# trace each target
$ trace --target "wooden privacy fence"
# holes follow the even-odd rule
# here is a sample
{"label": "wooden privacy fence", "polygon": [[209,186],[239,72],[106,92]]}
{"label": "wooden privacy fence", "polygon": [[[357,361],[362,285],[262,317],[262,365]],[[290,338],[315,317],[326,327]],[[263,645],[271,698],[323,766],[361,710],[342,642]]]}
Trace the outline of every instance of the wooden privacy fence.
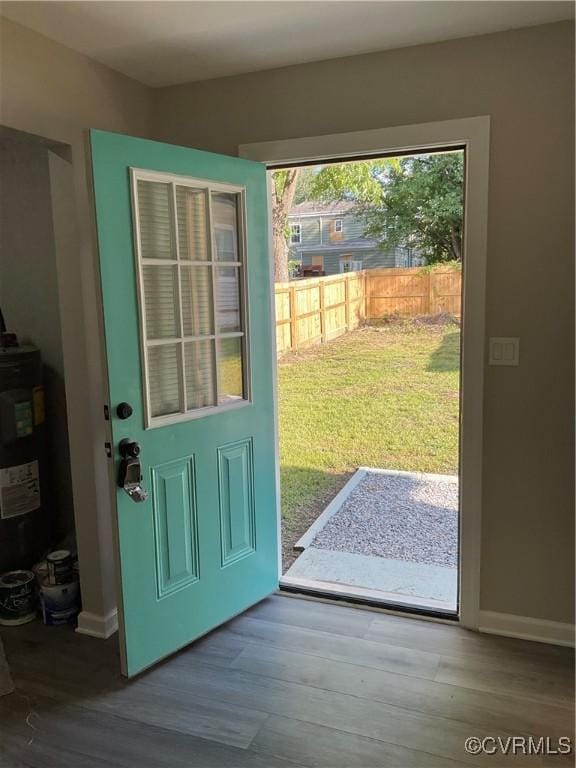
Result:
{"label": "wooden privacy fence", "polygon": [[432,270],[414,267],[410,268],[386,268],[360,271],[330,276],[279,283],[275,283],[276,333],[278,354],[326,342],[360,326],[367,321],[381,319],[392,315],[411,316],[447,313],[459,316],[461,311],[461,270],[452,268],[439,268]]}
{"label": "wooden privacy fence", "polygon": [[331,276],[275,283],[276,328],[277,348],[278,354],[291,350],[295,350],[319,343],[325,342],[359,326],[365,321],[365,273],[361,271]]}
{"label": "wooden privacy fence", "polygon": [[366,297],[367,307],[366,311],[368,319],[379,319],[396,314],[405,316],[434,315],[441,313],[449,313],[460,317],[461,310],[461,270],[453,268],[438,268],[430,270],[419,267],[406,268],[381,269],[366,271]]}

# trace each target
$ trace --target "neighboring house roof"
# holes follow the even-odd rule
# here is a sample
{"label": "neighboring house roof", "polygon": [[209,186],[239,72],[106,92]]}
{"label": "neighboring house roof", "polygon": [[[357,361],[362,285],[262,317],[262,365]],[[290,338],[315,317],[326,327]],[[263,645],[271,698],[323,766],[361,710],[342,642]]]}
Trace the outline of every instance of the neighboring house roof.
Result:
{"label": "neighboring house roof", "polygon": [[315,201],[305,201],[292,207],[289,216],[331,215],[338,214],[343,214],[348,212],[355,208],[356,204],[350,201],[343,201],[331,203],[323,203]]}
{"label": "neighboring house roof", "polygon": [[291,248],[302,252],[315,251],[324,251],[328,252],[335,251],[347,251],[357,249],[374,249],[378,247],[376,241],[372,239],[363,237],[349,239],[341,241],[329,242],[321,244],[306,244],[302,245],[298,244],[292,244]]}

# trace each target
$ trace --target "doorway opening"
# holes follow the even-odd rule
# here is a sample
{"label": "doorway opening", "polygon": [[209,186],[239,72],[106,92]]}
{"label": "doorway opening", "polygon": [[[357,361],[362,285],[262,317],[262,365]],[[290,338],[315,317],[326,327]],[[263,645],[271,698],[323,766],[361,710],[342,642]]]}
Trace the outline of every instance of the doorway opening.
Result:
{"label": "doorway opening", "polygon": [[[68,412],[70,371],[66,369],[63,328],[67,320],[61,291],[71,260],[77,258],[74,216],[75,212],[70,145],[0,125],[0,307],[2,315],[0,349],[0,570],[10,582],[11,571],[17,571],[21,591],[7,598],[0,612],[1,625],[18,625],[33,621],[40,606],[45,624],[75,624],[80,608],[79,571],[77,561]],[[63,566],[58,588],[48,577],[47,555],[51,552]]]}
{"label": "doorway opening", "polygon": [[269,169],[274,233],[275,292],[282,520],[282,587],[453,617],[458,616],[462,273],[463,257],[465,148],[452,147],[440,150],[317,162]]}

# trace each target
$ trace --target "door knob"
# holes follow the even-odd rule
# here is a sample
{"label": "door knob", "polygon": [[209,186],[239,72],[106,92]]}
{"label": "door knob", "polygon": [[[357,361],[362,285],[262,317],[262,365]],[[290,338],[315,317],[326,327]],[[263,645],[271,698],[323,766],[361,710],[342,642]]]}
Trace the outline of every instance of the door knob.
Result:
{"label": "door knob", "polygon": [[119,419],[124,420],[129,418],[133,413],[133,408],[128,402],[122,402],[118,404],[116,409],[116,413]]}

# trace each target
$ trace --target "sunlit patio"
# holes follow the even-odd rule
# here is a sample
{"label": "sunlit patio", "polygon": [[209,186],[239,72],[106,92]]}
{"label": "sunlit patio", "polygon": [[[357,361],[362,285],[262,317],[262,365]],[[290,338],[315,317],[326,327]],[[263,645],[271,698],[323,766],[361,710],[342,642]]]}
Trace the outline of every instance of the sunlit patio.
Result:
{"label": "sunlit patio", "polygon": [[458,476],[405,472],[368,468],[360,468],[293,547],[302,552],[284,576],[284,583],[296,587],[335,592],[343,596],[352,595],[368,599],[451,612],[457,611],[458,577]]}

